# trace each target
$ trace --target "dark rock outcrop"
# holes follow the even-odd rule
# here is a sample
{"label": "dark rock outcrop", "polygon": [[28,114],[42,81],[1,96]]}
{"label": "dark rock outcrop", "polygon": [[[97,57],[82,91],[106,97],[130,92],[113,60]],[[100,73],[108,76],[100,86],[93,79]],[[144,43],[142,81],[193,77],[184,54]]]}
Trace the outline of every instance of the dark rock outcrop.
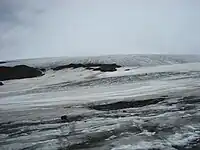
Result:
{"label": "dark rock outcrop", "polygon": [[44,68],[40,68],[38,69],[44,72],[47,70]]}
{"label": "dark rock outcrop", "polygon": [[0,64],[8,63],[6,61],[0,61]]}
{"label": "dark rock outcrop", "polygon": [[0,86],[4,85],[1,81],[0,83]]}
{"label": "dark rock outcrop", "polygon": [[56,71],[64,69],[73,68],[73,69],[80,68],[84,68],[89,70],[100,71],[105,72],[110,71],[114,71],[118,70],[115,68],[119,68],[122,67],[116,64],[100,64],[96,63],[98,64],[93,63],[81,64],[80,63],[76,64],[70,63],[72,64],[66,65],[58,66],[54,68],[51,68],[55,71]]}
{"label": "dark rock outcrop", "polygon": [[113,103],[100,105],[92,105],[88,107],[91,109],[93,109],[103,111],[116,110],[130,108],[144,107],[145,106],[159,103],[160,102],[165,100],[167,98],[165,97],[158,97],[160,98],[151,99],[134,101],[121,101]]}
{"label": "dark rock outcrop", "polygon": [[63,115],[62,117],[61,115],[61,121],[64,122],[70,122],[83,120],[83,119],[87,117],[83,115],[82,117],[82,115],[78,115],[72,116]]}
{"label": "dark rock outcrop", "polygon": [[63,69],[74,68],[72,69],[84,67],[86,66],[82,64],[70,64],[68,65],[64,65],[53,68],[51,68],[55,71],[61,70]]}
{"label": "dark rock outcrop", "polygon": [[125,71],[130,71],[130,69],[125,69]]}
{"label": "dark rock outcrop", "polygon": [[103,66],[98,67],[100,68],[95,68],[92,70],[97,71],[106,72],[110,72],[117,71],[116,67],[112,65],[105,65]]}
{"label": "dark rock outcrop", "polygon": [[63,115],[62,117],[61,115],[61,120],[64,121],[68,121],[68,119],[67,115]]}
{"label": "dark rock outcrop", "polygon": [[39,70],[39,69],[31,67],[24,65],[20,65],[12,67],[0,66],[0,79],[1,81],[14,79],[18,79],[29,78],[38,77],[43,75],[42,71]]}

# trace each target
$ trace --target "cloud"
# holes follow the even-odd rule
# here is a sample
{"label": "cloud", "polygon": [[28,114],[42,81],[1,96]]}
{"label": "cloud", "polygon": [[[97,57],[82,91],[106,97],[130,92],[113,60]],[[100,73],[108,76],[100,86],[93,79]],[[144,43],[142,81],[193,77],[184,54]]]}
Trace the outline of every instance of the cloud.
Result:
{"label": "cloud", "polygon": [[136,53],[200,53],[200,2],[197,0],[186,1],[188,0],[154,0],[150,1],[146,0],[95,0],[61,0],[57,1],[53,0],[16,0],[0,0],[0,60],[22,58],[54,56],[77,56],[90,55],[113,54]]}
{"label": "cloud", "polygon": [[[60,1],[60,4],[56,4],[54,0],[49,0],[42,3],[42,2],[38,0],[34,1],[26,0],[13,1],[9,0],[2,0],[0,3],[1,8],[0,21],[0,34],[1,32],[0,41],[1,46],[0,51],[0,59],[4,59],[9,58],[7,59],[33,57],[48,56],[48,49],[52,50],[52,46],[56,41],[54,35],[59,32],[60,35],[62,36],[61,30],[63,30],[63,25],[60,29],[58,23],[63,24],[62,22],[65,14],[61,14],[62,18],[59,17],[59,9],[64,1]],[[56,51],[57,44],[55,44],[54,51]]]}

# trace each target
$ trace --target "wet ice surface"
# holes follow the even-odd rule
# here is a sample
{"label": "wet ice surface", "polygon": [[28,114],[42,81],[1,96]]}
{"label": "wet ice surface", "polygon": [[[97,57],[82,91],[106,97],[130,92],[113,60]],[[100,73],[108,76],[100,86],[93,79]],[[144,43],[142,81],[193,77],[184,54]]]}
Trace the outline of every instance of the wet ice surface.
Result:
{"label": "wet ice surface", "polygon": [[[95,150],[99,149],[104,150],[200,150],[200,96],[199,92],[200,88],[200,63],[189,64],[162,66],[134,69],[124,72],[122,67],[118,72],[108,73],[96,73],[80,69],[74,70],[64,70],[56,72],[49,71],[45,76],[39,78],[19,80],[6,81],[4,86],[0,87],[0,150],[15,149],[34,149],[85,150]],[[68,119],[64,120],[59,119],[63,115],[67,115]]]}

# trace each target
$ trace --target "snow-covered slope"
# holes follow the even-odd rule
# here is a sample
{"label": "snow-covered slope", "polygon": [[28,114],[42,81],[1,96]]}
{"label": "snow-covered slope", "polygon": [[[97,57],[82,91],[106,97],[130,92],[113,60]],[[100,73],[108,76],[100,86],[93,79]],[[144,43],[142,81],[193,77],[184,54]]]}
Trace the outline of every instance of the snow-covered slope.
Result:
{"label": "snow-covered slope", "polygon": [[[57,71],[49,70],[45,72],[45,75],[37,78],[30,78],[18,80],[12,80],[4,81],[4,85],[0,87],[0,150],[14,149],[18,150],[27,149],[46,149],[51,150],[60,149],[81,150],[85,149],[94,150],[98,149],[105,150],[190,150],[200,150],[200,125],[199,121],[200,115],[200,56],[141,55],[124,55],[122,56],[110,56],[79,58],[50,58],[13,61],[3,65],[10,65],[25,64],[38,67],[48,67],[77,62],[82,63],[92,62],[109,63],[116,63],[124,66],[113,72],[102,72],[87,70],[83,68],[71,69],[65,69]],[[66,115],[66,119],[62,119],[62,115]]]}
{"label": "snow-covered slope", "polygon": [[6,63],[0,65],[4,65],[11,66],[21,64],[25,64],[30,66],[41,67],[46,67],[48,68],[71,63],[115,63],[119,65],[126,66],[138,66],[136,67],[147,66],[165,65],[174,64],[178,64],[187,63],[200,62],[200,55],[108,55],[110,56],[106,56],[86,57],[76,57],[72,58],[68,57],[48,58],[29,59],[21,60],[10,61]]}

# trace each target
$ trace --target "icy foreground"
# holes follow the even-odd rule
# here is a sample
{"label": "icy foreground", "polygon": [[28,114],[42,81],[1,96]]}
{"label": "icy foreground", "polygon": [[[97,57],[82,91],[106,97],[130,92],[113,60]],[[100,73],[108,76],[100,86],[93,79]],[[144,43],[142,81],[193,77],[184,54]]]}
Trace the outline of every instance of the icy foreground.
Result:
{"label": "icy foreground", "polygon": [[[143,55],[141,56],[111,56],[107,60],[106,57],[96,58],[73,59],[74,62],[87,61],[89,60],[109,63],[113,62],[124,66],[115,72],[105,73],[82,69],[68,69],[57,71],[48,70],[43,77],[29,79],[5,81],[3,86],[0,87],[0,149],[45,149],[94,150],[98,149],[105,150],[196,150],[200,149],[200,96],[199,92],[200,86],[200,56],[175,56]],[[63,64],[73,60],[65,60],[56,58],[47,60],[25,60],[7,63],[7,65],[25,64],[39,67],[43,66],[48,67],[54,65]],[[65,114],[68,116],[67,120],[61,120],[60,117]],[[124,71],[128,68],[130,70]]]}

